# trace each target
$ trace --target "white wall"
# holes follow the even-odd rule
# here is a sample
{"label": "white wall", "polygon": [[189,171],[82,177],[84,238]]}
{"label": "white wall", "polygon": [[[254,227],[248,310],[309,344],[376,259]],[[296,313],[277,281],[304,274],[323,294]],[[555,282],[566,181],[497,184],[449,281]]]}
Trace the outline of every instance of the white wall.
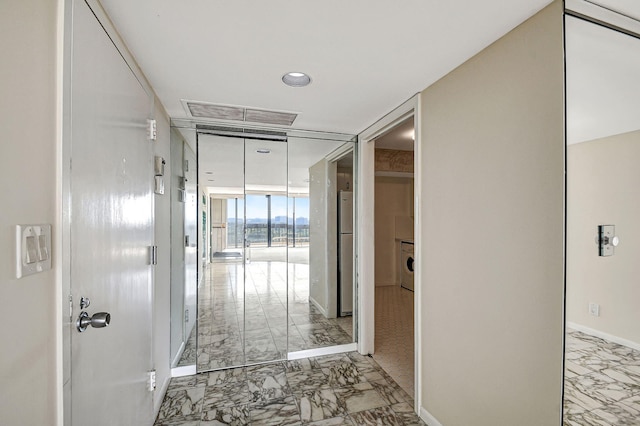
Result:
{"label": "white wall", "polygon": [[[0,353],[0,424],[5,425],[47,425],[56,422],[56,338],[58,334],[57,309],[58,292],[56,288],[55,269],[20,279],[15,279],[15,224],[56,224],[56,105],[56,51],[57,45],[56,2],[44,0],[3,0],[0,4],[0,50],[3,56],[0,68],[0,124],[3,139],[0,145],[0,193],[3,206],[0,215],[0,244],[2,255],[0,259],[0,341],[4,343]],[[58,260],[59,253],[52,251],[54,265]],[[60,230],[54,227],[52,231],[55,240]]]}
{"label": "white wall", "polygon": [[327,161],[323,159],[309,168],[309,206],[310,235],[309,258],[309,275],[310,279],[309,288],[310,300],[326,313],[327,309],[327,297],[326,290],[327,282],[325,258],[327,250],[326,196]]}
{"label": "white wall", "polygon": [[335,318],[337,314],[337,196],[337,164],[323,159],[309,168],[309,202],[310,238],[309,253],[310,299],[323,313],[327,318]]}
{"label": "white wall", "polygon": [[[640,186],[640,130],[597,140],[568,146],[567,155],[567,321],[632,342],[640,347],[640,310],[637,305],[640,300],[640,287],[637,280],[640,275],[640,204],[637,199]],[[620,243],[612,257],[599,257],[595,240],[598,225],[613,224],[620,239]],[[600,317],[589,316],[588,308],[589,303],[600,304]]]}
{"label": "white wall", "polygon": [[562,2],[555,2],[424,91],[421,97],[421,146],[419,159],[423,173],[420,206],[422,214],[422,248],[417,268],[424,266],[421,299],[422,315],[422,400],[419,404],[443,425],[559,425],[561,421],[563,314],[564,131]]}

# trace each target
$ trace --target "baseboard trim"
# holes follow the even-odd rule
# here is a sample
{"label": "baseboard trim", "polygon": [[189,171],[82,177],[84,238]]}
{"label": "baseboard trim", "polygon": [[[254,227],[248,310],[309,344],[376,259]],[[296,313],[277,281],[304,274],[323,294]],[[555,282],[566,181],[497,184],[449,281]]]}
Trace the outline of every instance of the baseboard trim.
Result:
{"label": "baseboard trim", "polygon": [[183,354],[186,347],[185,342],[182,342],[180,347],[178,350],[176,355],[172,361],[171,365],[177,365],[181,358]]}
{"label": "baseboard trim", "polygon": [[154,403],[154,418],[157,418],[158,415],[168,388],[169,386],[171,377],[166,377],[160,388],[156,388],[156,393],[159,389],[161,397],[155,398]]}
{"label": "baseboard trim", "polygon": [[349,343],[351,344],[346,344],[327,347],[304,350],[293,352],[288,353],[287,359],[290,360],[300,359],[318,356],[330,355],[335,354],[347,352],[357,351],[357,343]]}
{"label": "baseboard trim", "polygon": [[429,426],[444,426],[438,420],[423,407],[420,407],[420,418]]}
{"label": "baseboard trim", "polygon": [[329,318],[327,310],[320,305],[314,298],[310,297],[309,296],[309,301],[326,317],[324,318]]}
{"label": "baseboard trim", "polygon": [[195,365],[188,365],[190,366],[175,367],[171,369],[171,377],[180,377],[194,375],[197,373]]}
{"label": "baseboard trim", "polygon": [[629,348],[640,351],[640,343],[635,342],[613,335],[575,323],[571,322],[567,322],[566,325],[567,327],[586,334],[616,343]]}

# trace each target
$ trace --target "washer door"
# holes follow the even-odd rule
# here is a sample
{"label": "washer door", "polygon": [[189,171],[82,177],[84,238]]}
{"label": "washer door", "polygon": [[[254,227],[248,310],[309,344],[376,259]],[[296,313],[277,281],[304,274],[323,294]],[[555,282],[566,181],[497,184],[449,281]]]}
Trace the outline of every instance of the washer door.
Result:
{"label": "washer door", "polygon": [[406,271],[412,274],[413,274],[414,270],[414,259],[412,255],[408,255],[407,257],[406,255],[405,267]]}

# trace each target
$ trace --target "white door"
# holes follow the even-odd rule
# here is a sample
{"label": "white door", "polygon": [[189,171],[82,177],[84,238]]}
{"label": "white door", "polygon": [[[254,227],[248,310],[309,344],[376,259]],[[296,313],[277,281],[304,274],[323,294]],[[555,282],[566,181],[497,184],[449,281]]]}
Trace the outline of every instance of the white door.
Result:
{"label": "white door", "polygon": [[[72,45],[71,122],[71,165],[70,246],[72,313],[74,320],[84,311],[90,316],[100,312],[110,313],[111,323],[105,328],[88,327],[83,333],[73,328],[71,335],[71,421],[73,425],[149,425],[153,423],[152,393],[147,390],[147,375],[152,366],[152,268],[148,249],[153,243],[153,173],[151,143],[146,136],[146,122],[152,107],[152,100],[140,84],[84,1],[75,1],[74,6]],[[82,309],[79,304],[82,297],[90,299],[90,305]]]}

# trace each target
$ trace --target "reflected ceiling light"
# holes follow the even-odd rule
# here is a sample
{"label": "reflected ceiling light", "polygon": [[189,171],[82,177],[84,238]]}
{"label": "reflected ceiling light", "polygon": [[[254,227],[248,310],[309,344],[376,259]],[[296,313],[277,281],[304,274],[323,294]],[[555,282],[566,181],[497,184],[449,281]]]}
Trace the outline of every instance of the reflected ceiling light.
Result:
{"label": "reflected ceiling light", "polygon": [[412,129],[408,131],[404,134],[404,137],[415,141],[415,131],[416,130]]}
{"label": "reflected ceiling light", "polygon": [[256,152],[262,154],[268,154],[272,151],[270,149],[262,148],[258,149],[257,148]]}
{"label": "reflected ceiling light", "polygon": [[307,74],[300,72],[290,72],[284,75],[283,75],[282,79],[283,83],[289,86],[294,87],[302,87],[306,86],[311,83],[311,78]]}

